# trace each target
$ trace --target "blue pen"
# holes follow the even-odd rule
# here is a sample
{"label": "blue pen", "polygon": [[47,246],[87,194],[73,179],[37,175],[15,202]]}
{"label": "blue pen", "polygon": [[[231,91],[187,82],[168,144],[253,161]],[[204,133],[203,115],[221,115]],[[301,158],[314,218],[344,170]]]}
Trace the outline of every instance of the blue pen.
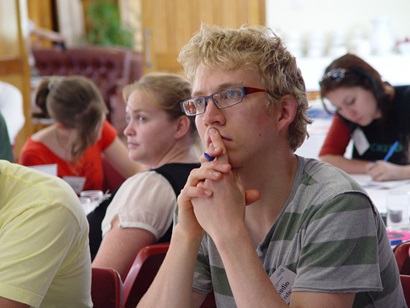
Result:
{"label": "blue pen", "polygon": [[390,148],[388,152],[385,156],[383,160],[386,161],[388,161],[391,157],[399,144],[399,141],[395,141],[397,142],[394,142],[392,146]]}
{"label": "blue pen", "polygon": [[214,160],[214,157],[210,156],[208,153],[204,152],[204,156],[209,163],[211,161]]}

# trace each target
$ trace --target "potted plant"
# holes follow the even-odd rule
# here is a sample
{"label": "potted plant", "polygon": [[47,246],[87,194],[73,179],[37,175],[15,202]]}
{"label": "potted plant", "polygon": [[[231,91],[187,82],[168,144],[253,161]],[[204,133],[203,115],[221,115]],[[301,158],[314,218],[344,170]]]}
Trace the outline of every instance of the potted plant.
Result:
{"label": "potted plant", "polygon": [[122,26],[119,10],[117,3],[109,0],[95,0],[91,1],[87,11],[87,17],[88,21],[86,38],[88,43],[93,45],[114,46],[121,46],[129,48],[132,48],[134,44],[133,37],[133,33]]}

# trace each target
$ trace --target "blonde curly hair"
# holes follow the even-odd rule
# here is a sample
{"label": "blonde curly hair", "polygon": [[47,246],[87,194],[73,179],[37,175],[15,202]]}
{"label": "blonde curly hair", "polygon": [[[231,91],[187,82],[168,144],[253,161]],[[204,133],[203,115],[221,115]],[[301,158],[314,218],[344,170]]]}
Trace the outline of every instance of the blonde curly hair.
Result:
{"label": "blonde curly hair", "polygon": [[283,96],[290,95],[296,99],[298,107],[294,121],[290,125],[288,133],[290,147],[294,151],[301,145],[308,136],[307,125],[312,122],[307,116],[308,104],[303,77],[297,66],[295,57],[286,49],[281,40],[273,31],[268,28],[260,26],[243,26],[237,29],[226,29],[216,26],[202,25],[200,29],[183,48],[179,54],[178,61],[183,67],[187,78],[193,81],[198,67],[202,66],[212,69],[234,70],[240,68],[254,70],[260,73],[262,83],[267,91],[267,109],[277,107]]}

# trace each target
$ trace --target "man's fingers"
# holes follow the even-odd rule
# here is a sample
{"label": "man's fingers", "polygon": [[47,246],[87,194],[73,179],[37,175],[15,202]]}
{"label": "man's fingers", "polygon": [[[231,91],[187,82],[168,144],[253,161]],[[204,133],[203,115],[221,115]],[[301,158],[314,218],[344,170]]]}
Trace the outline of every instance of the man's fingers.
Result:
{"label": "man's fingers", "polygon": [[258,190],[256,190],[252,189],[254,190],[249,190],[245,191],[245,201],[247,206],[252,204],[260,199],[260,194]]}
{"label": "man's fingers", "polygon": [[220,134],[217,129],[213,128],[212,127],[209,131],[209,135],[211,140],[211,145],[208,150],[207,153],[209,156],[217,158],[218,161],[225,162],[229,162],[226,149]]}

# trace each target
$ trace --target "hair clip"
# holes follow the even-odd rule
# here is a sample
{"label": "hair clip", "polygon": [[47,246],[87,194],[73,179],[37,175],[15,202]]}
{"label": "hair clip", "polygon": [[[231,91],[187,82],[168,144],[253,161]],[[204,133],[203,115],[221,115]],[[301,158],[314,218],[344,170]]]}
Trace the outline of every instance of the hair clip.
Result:
{"label": "hair clip", "polygon": [[51,91],[53,87],[54,87],[57,82],[56,80],[52,79],[50,79],[48,85],[48,90]]}

